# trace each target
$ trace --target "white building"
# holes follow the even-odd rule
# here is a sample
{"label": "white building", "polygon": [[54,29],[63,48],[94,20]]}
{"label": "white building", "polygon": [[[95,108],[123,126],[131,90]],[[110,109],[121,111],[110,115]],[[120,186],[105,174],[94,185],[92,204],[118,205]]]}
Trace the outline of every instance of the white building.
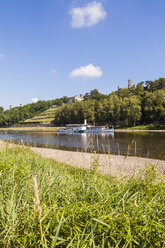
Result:
{"label": "white building", "polygon": [[68,99],[68,103],[75,102],[79,102],[84,100],[84,95],[82,94],[79,95],[81,96],[76,95],[72,97],[69,97]]}

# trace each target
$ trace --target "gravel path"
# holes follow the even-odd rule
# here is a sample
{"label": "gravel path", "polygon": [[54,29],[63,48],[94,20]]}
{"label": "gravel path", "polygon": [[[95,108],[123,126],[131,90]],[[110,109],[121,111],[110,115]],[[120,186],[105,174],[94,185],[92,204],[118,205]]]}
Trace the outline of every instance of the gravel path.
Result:
{"label": "gravel path", "polygon": [[126,157],[118,155],[116,155],[98,154],[87,153],[81,152],[65,151],[53,149],[41,148],[32,147],[31,149],[35,152],[40,154],[42,156],[48,158],[50,158],[57,161],[80,168],[83,168],[90,169],[91,167],[94,163],[98,163],[100,165],[98,168],[99,171],[104,174],[110,174],[110,172],[112,176],[115,176],[119,175],[126,176],[131,175],[140,170],[142,170],[146,168],[146,164],[150,166],[155,165],[157,166],[159,172],[163,173],[164,175],[165,171],[165,161],[161,160],[150,159],[137,157]]}

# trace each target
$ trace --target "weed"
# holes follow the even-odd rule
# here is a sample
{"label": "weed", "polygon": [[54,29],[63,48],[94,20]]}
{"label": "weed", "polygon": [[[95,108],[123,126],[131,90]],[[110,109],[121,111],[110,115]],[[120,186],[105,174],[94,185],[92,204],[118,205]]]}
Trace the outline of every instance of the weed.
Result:
{"label": "weed", "polygon": [[[146,168],[141,174],[119,180],[110,176],[106,176],[96,173],[96,169],[99,165],[96,155],[93,166],[93,171],[77,169],[52,160],[43,158],[31,152],[29,148],[13,146],[13,148],[7,147],[0,151],[0,247],[8,248],[21,247],[27,248],[32,247],[55,247],[64,248],[69,247],[74,248],[95,247],[99,248],[118,247],[141,247],[146,248],[151,247],[165,247],[165,199],[164,195],[165,189],[165,179],[164,175],[158,175],[155,166]],[[97,180],[94,180],[93,174],[97,175]],[[33,199],[35,195],[35,204]]]}

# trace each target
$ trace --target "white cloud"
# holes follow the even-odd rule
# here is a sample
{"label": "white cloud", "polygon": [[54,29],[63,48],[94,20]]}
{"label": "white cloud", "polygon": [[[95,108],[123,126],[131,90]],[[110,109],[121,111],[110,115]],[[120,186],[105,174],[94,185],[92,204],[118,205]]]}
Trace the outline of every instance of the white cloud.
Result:
{"label": "white cloud", "polygon": [[99,21],[104,20],[107,14],[103,8],[102,4],[95,1],[92,2],[83,7],[72,8],[70,12],[70,14],[72,18],[71,24],[73,28],[75,28],[86,27],[91,26],[98,23]]}
{"label": "white cloud", "polygon": [[36,103],[38,100],[38,98],[36,97],[34,98],[32,98],[31,101],[32,103]]}
{"label": "white cloud", "polygon": [[70,77],[79,77],[77,76],[84,77],[91,77],[89,78],[96,77],[101,77],[103,73],[100,67],[99,66],[95,66],[91,64],[90,64],[86,66],[82,66],[79,68],[74,69],[70,74]]}
{"label": "white cloud", "polygon": [[56,74],[57,74],[57,71],[54,69],[50,71],[51,73]]}
{"label": "white cloud", "polygon": [[4,56],[4,54],[0,54],[0,58],[3,58]]}

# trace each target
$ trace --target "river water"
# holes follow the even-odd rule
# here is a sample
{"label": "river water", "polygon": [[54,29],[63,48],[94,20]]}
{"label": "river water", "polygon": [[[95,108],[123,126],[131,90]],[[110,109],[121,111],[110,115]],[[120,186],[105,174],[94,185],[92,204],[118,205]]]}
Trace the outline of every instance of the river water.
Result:
{"label": "river water", "polygon": [[165,160],[165,132],[117,132],[109,134],[59,134],[55,132],[36,132],[32,131],[28,132],[22,131],[10,131],[6,132],[0,132],[0,139],[13,141],[14,142],[27,144],[31,146],[43,147],[59,149],[67,150],[86,151],[98,151],[101,153],[107,153],[124,155],[133,156],[145,157],[157,159]]}

